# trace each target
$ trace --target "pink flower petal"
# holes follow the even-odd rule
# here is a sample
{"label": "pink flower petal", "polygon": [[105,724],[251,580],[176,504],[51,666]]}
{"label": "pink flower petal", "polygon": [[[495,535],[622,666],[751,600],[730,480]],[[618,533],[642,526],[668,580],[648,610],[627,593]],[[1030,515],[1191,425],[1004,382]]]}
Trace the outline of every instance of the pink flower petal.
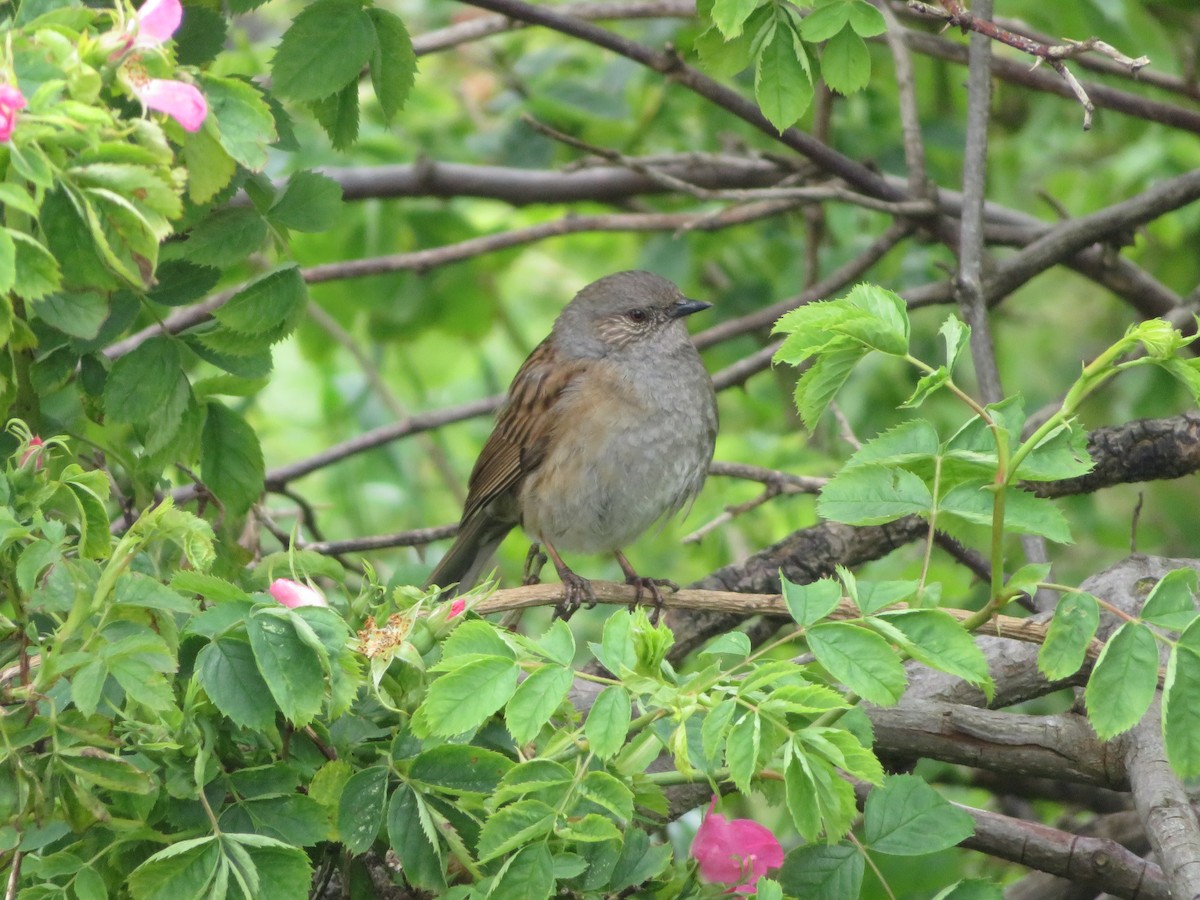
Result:
{"label": "pink flower petal", "polygon": [[160,44],[170,39],[181,23],[183,12],[180,0],[149,0],[138,10],[138,38],[143,39],[142,43],[151,43]]}
{"label": "pink flower petal", "polygon": [[461,614],[466,609],[466,601],[462,599],[456,599],[451,604],[450,611],[446,619],[451,619]]}
{"label": "pink flower petal", "polygon": [[176,120],[186,131],[193,132],[199,130],[207,114],[208,109],[204,96],[195,86],[179,81],[159,79],[152,79],[134,88],[135,93],[144,105],[150,109],[166,113]]}
{"label": "pink flower petal", "polygon": [[0,85],[0,142],[7,142],[10,138],[16,124],[17,112],[27,106],[27,102],[20,90],[14,85],[5,83]]}
{"label": "pink flower petal", "polygon": [[768,870],[782,865],[784,856],[781,845],[769,829],[750,819],[727,819],[714,811],[717,799],[714,795],[708,812],[697,831],[691,850],[691,856],[697,860],[701,876],[708,882],[729,885],[732,892],[752,893],[756,883]]}
{"label": "pink flower petal", "polygon": [[281,604],[289,608],[295,608],[305,606],[313,606],[328,607],[328,603],[320,593],[307,586],[288,579],[281,578],[274,580],[267,592]]}
{"label": "pink flower petal", "polygon": [[44,445],[44,443],[40,436],[33,435],[30,440],[18,463],[19,467],[24,467],[31,458],[35,459],[34,467],[38,470],[44,468],[44,462],[41,451]]}

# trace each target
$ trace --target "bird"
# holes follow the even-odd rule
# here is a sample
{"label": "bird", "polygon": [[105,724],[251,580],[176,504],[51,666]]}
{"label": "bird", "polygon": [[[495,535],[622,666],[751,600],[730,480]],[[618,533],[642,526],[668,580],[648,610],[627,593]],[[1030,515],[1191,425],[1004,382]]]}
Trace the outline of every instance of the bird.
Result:
{"label": "bird", "polygon": [[639,603],[645,589],[652,593],[657,611],[663,605],[659,586],[677,587],[670,581],[639,576],[622,551],[655,523],[690,505],[702,488],[713,454],[719,422],[713,383],[687,331],[685,319],[712,304],[686,297],[673,282],[647,271],[623,271],[602,278],[582,288],[560,313],[549,335],[530,354],[513,379],[491,433],[472,470],[457,538],[428,579],[427,586],[454,587],[440,595],[444,600],[476,584],[504,537],[518,524],[536,544],[544,546],[565,588],[556,613],[566,620],[582,605],[595,606],[594,587],[564,563],[561,553],[613,553]]}

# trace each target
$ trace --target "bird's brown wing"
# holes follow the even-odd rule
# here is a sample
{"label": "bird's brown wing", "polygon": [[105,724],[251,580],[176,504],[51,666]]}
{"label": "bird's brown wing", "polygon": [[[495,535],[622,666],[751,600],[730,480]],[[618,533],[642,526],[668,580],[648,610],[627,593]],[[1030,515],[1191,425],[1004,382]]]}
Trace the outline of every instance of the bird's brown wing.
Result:
{"label": "bird's brown wing", "polygon": [[499,415],[494,429],[479,456],[470,476],[463,518],[466,522],[498,500],[515,491],[524,477],[537,468],[544,457],[556,424],[553,408],[583,370],[587,360],[564,360],[556,356],[547,337],[530,355],[514,378],[506,402]]}

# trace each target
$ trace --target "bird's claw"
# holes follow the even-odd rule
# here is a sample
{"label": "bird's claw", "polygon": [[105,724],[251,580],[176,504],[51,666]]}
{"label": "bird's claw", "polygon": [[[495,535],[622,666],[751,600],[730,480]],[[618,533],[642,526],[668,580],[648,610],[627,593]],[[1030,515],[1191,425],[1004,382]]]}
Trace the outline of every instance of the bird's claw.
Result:
{"label": "bird's claw", "polygon": [[652,609],[650,620],[652,624],[657,624],[665,606],[665,602],[660,588],[666,588],[672,593],[676,592],[681,588],[678,584],[668,579],[657,579],[635,575],[631,575],[626,577],[626,583],[635,588],[635,596],[629,607],[631,612],[640,605],[645,591],[649,591],[652,602]]}
{"label": "bird's claw", "polygon": [[525,561],[522,583],[524,586],[540,584],[540,574],[542,569],[548,561],[547,555],[542,551],[539,543],[535,542],[531,545]]}
{"label": "bird's claw", "polygon": [[554,617],[565,621],[569,620],[580,607],[584,606],[589,609],[595,608],[597,601],[591,582],[569,570],[563,570],[560,574],[564,590],[564,598],[556,605]]}

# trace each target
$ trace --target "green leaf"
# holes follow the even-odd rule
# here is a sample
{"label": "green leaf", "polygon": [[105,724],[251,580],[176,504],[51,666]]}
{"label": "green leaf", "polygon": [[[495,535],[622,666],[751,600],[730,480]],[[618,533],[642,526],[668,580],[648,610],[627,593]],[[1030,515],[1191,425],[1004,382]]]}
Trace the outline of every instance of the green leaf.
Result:
{"label": "green leaf", "polygon": [[87,783],[114,791],[144,795],[154,788],[154,779],[127,760],[104,752],[94,747],[76,749],[59,749],[57,756],[63,766]]}
{"label": "green leaf", "polygon": [[257,435],[241,416],[215,400],[210,400],[206,405],[207,412],[201,438],[201,473],[205,484],[230,512],[239,516],[248,510],[262,493],[265,475],[265,466]]}
{"label": "green leaf", "polygon": [[848,338],[840,338],[830,344],[828,349],[824,349],[809,368],[801,376],[796,385],[794,397],[797,409],[806,427],[811,431],[834,397],[847,380],[851,372],[867,352]]}
{"label": "green leaf", "polygon": [[208,294],[220,282],[221,270],[207,266],[202,266],[183,260],[170,260],[161,264],[156,271],[157,284],[147,295],[149,300],[168,306],[181,306],[186,305]]}
{"label": "green leaf", "polygon": [[359,123],[358,83],[352,82],[339,91],[312,103],[311,108],[316,119],[328,135],[335,150],[343,150],[349,148],[357,140]]}
{"label": "green leaf", "polygon": [[858,584],[855,601],[860,611],[865,615],[869,615],[879,610],[914,597],[920,585],[915,581],[864,581]]}
{"label": "green leaf", "polygon": [[576,651],[575,640],[570,628],[562,619],[555,619],[547,630],[536,642],[537,651],[552,661],[562,666],[571,666],[574,660]]}
{"label": "green leaf", "polygon": [[826,41],[841,32],[848,23],[851,4],[841,0],[823,0],[804,19],[800,27],[801,36],[807,41],[814,42]]}
{"label": "green leaf", "polygon": [[[0,296],[6,296],[13,288],[16,281],[16,249],[13,235],[6,227],[0,227]],[[4,194],[0,194],[0,203],[4,202]],[[4,187],[15,187],[10,185],[4,185]]]}
{"label": "green leaf", "polygon": [[279,96],[297,101],[317,100],[336,92],[358,79],[360,73],[376,52],[378,43],[372,19],[360,5],[352,0],[316,0],[296,16],[280,41],[272,66],[272,83],[274,92]]}
{"label": "green leaf", "polygon": [[369,70],[384,122],[389,123],[404,106],[412,87],[417,67],[417,61],[409,34],[402,20],[393,14],[377,7],[371,7],[366,11],[374,26],[377,43],[375,51],[371,56]]}
{"label": "green leaf", "polygon": [[217,891],[218,873],[223,867],[223,858],[217,837],[209,836],[178,842],[156,853],[136,868],[129,876],[126,886],[135,900],[187,900],[205,898]]}
{"label": "green leaf", "polygon": [[450,669],[454,658],[460,656],[477,656],[481,655],[501,657],[512,660],[516,658],[514,651],[491,623],[481,620],[468,620],[457,627],[444,642],[442,648],[443,661],[436,668]]}
{"label": "green leaf", "polygon": [[196,678],[216,708],[240,726],[255,731],[265,731],[275,723],[276,706],[270,691],[254,660],[254,654],[249,644],[231,637],[221,637],[201,650],[196,659]]}
{"label": "green leaf", "polygon": [[750,790],[761,743],[761,722],[757,713],[751,712],[746,714],[731,727],[726,738],[725,754],[726,764],[730,771],[730,779],[740,791],[746,792]]}
{"label": "green leaf", "polygon": [[1189,627],[1198,615],[1195,604],[1194,595],[1197,589],[1198,576],[1196,570],[1189,568],[1182,568],[1171,571],[1158,582],[1150,593],[1144,605],[1140,616],[1144,621],[1170,629],[1180,631]]}
{"label": "green leaf", "polygon": [[925,419],[911,419],[878,435],[862,445],[847,461],[846,468],[870,464],[891,467],[899,467],[935,459],[940,453],[941,441],[934,426]]}
{"label": "green leaf", "polygon": [[620,841],[623,832],[609,819],[596,813],[589,813],[577,819],[568,819],[566,823],[557,829],[558,836],[564,840],[588,843],[601,843],[609,841]]}
{"label": "green leaf", "polygon": [[591,771],[584,776],[578,787],[579,796],[584,800],[605,810],[623,824],[632,819],[634,808],[634,795],[627,785],[615,777],[603,771]]}
{"label": "green leaf", "polygon": [[207,73],[200,76],[202,89],[209,106],[210,115],[218,126],[218,142],[230,158],[251,171],[261,171],[267,163],[267,149],[278,137],[273,116],[261,93],[254,85],[236,78],[218,77]]}
{"label": "green leaf", "polygon": [[354,773],[347,781],[343,789],[338,808],[337,827],[342,842],[350,853],[357,855],[366,852],[378,837],[385,815],[389,774],[387,766],[373,766]]}
{"label": "green leaf", "polygon": [[198,612],[196,604],[149,576],[136,572],[127,572],[118,579],[114,594],[118,605],[129,605],[190,615]]}
{"label": "green leaf", "polygon": [[259,894],[263,897],[304,897],[312,883],[312,866],[306,853],[301,849],[279,843],[266,844],[258,835],[238,834],[226,836],[242,845],[247,845],[261,884],[270,886],[269,890],[265,889]]}
{"label": "green leaf", "polygon": [[130,200],[140,210],[170,219],[178,218],[182,213],[182,205],[175,185],[168,182],[155,170],[143,165],[99,162],[70,168],[66,174],[81,187],[95,187],[104,188]]}
{"label": "green leaf", "polygon": [[275,334],[283,322],[293,328],[304,311],[307,300],[307,291],[303,278],[295,265],[289,265],[256,280],[241,290],[213,313],[215,319],[232,331],[248,335]]}
{"label": "green leaf", "polygon": [[161,408],[170,402],[184,376],[181,370],[181,356],[177,342],[170,337],[158,336],[149,339],[116,361],[105,383],[104,394],[106,417],[110,423],[131,423],[147,421]]}
{"label": "green leaf", "polygon": [[523,848],[500,869],[487,896],[489,900],[547,900],[555,891],[554,865],[549,849],[545,843],[537,843]]}
{"label": "green leaf", "polygon": [[91,340],[97,337],[110,314],[108,296],[97,292],[84,291],[52,294],[30,303],[32,310],[42,321],[63,333],[82,340]]}
{"label": "green leaf", "polygon": [[1149,628],[1139,623],[1126,622],[1108,640],[1096,663],[1086,688],[1085,697],[1089,719],[1100,740],[1107,740],[1129,729],[1139,721],[1153,700],[1157,687],[1159,660],[1157,644]]}
{"label": "green leaf", "polygon": [[813,90],[807,57],[802,43],[793,31],[788,16],[776,16],[774,32],[758,50],[755,69],[755,97],[765,117],[781,133],[797,121],[811,103]]}
{"label": "green leaf", "polygon": [[631,699],[627,690],[622,685],[610,685],[599,694],[589,713],[584,725],[584,732],[592,752],[601,759],[606,760],[611,758],[624,746],[631,720]]}
{"label": "green leaf", "polygon": [[601,644],[588,643],[596,657],[608,670],[620,677],[626,670],[633,671],[637,665],[637,658],[632,631],[632,614],[618,612],[609,616],[604,625]]}
{"label": "green leaf", "polygon": [[243,800],[227,807],[221,814],[219,822],[221,829],[227,833],[246,832],[273,838],[297,847],[311,846],[331,838],[330,813],[319,801],[303,794],[289,793],[282,796],[269,796]]}
{"label": "green leaf", "polygon": [[844,900],[860,895],[865,868],[865,857],[854,845],[847,842],[835,845],[809,844],[798,847],[787,854],[778,875],[779,881],[789,896],[802,897],[806,900]]}
{"label": "green leaf", "polygon": [[531,843],[549,833],[554,825],[556,813],[553,808],[538,800],[528,799],[501,808],[486,820],[481,831],[478,846],[478,857],[480,862],[485,862],[519,847]]}
{"label": "green leaf", "polygon": [[868,796],[864,810],[863,841],[869,849],[882,853],[905,856],[921,856],[953,847],[974,833],[974,821],[969,813],[946,800],[923,779],[913,775],[896,775],[888,777],[883,786],[875,789]]}
{"label": "green leaf", "polygon": [[[1070,543],[1072,539],[1066,518],[1052,500],[1040,497],[1016,487],[1005,488],[1004,528],[1012,532],[1040,535],[1059,543]],[[981,479],[973,479],[952,487],[939,501],[938,507],[941,515],[952,516],[973,524],[991,527],[993,520],[994,495],[991,482]]]}
{"label": "green leaf", "polygon": [[535,671],[519,684],[505,710],[505,720],[511,735],[518,744],[525,744],[533,739],[565,700],[573,681],[573,670],[555,665],[545,665]]}
{"label": "green leaf", "polygon": [[719,635],[705,645],[699,652],[699,656],[733,656],[737,662],[743,660],[752,652],[752,645],[748,636],[744,632],[732,631]]}
{"label": "green leaf", "polygon": [[755,891],[754,895],[755,900],[784,900],[783,890],[781,884],[773,879],[764,876],[758,879],[755,883]]}
{"label": "green leaf", "polygon": [[211,266],[223,269],[259,250],[268,234],[268,224],[257,211],[249,207],[221,209],[211,214],[192,229],[187,240],[181,247],[181,253],[188,259],[200,265]]}
{"label": "green leaf", "polygon": [[[573,771],[558,763],[545,759],[534,759],[527,762],[517,764],[505,774],[498,789],[493,793],[491,800],[494,804],[499,805],[511,799],[535,792],[543,792],[548,788],[560,789],[563,796],[574,785],[575,775]],[[554,802],[559,802],[560,798],[556,797]]]}
{"label": "green leaf", "polygon": [[939,892],[932,900],[1003,900],[1004,892],[1000,885],[979,879],[964,879]]}
{"label": "green leaf", "polygon": [[298,632],[302,622],[292,610],[268,608],[255,609],[246,622],[247,632],[257,665],[270,693],[285,716],[299,728],[309,724],[320,710],[324,697],[324,665],[316,649]]}
{"label": "green leaf", "polygon": [[13,293],[27,300],[38,300],[47,294],[60,288],[62,284],[62,273],[57,260],[41,243],[20,231],[6,231],[13,241],[14,258]]}
{"label": "green leaf", "polygon": [[1083,664],[1086,657],[1086,651],[1099,626],[1099,606],[1094,596],[1084,593],[1072,593],[1060,600],[1038,656],[1038,668],[1049,680],[1060,680],[1075,674]]}
{"label": "green leaf", "polygon": [[452,736],[477,728],[508,701],[516,690],[519,669],[512,660],[498,657],[483,657],[472,661],[434,680],[420,708],[422,719],[422,731],[431,736]]}
{"label": "green leaf", "polygon": [[[884,33],[887,29],[886,22],[882,14],[866,0],[854,0],[849,5],[849,24],[857,34],[864,38],[873,37]],[[952,362],[950,367],[954,368]]]}
{"label": "green leaf", "polygon": [[410,786],[402,784],[392,793],[387,812],[387,826],[389,841],[401,864],[406,877],[414,886],[440,894],[446,887],[442,850],[439,844],[427,833],[428,811],[422,808],[423,800]]}
{"label": "green leaf", "polygon": [[795,584],[781,575],[782,593],[790,614],[799,625],[807,627],[824,618],[837,607],[842,595],[841,584],[830,578],[822,578],[804,585]]}
{"label": "green leaf", "polygon": [[871,70],[870,56],[865,43],[859,35],[849,28],[845,28],[828,40],[821,56],[821,74],[827,85],[833,90],[844,95],[854,93],[864,88],[869,82]]}
{"label": "green leaf", "polygon": [[757,8],[763,4],[764,0],[714,0],[711,12],[711,19],[716,28],[725,39],[733,39],[742,34],[743,26],[746,21]]}
{"label": "green leaf", "polygon": [[959,677],[975,685],[982,685],[988,693],[993,688],[986,659],[972,637],[953,616],[941,610],[905,610],[883,614],[880,618],[902,632],[906,640],[902,646],[917,660],[931,667]]}
{"label": "green leaf", "polygon": [[1030,481],[1053,481],[1081,476],[1091,471],[1094,465],[1087,448],[1087,436],[1083,429],[1072,423],[1067,423],[1043,438],[1040,442],[1019,465],[1014,478]]}
{"label": "green leaf", "polygon": [[307,232],[321,232],[332,226],[342,206],[342,188],[337,182],[326,176],[309,171],[292,174],[284,188],[267,213],[267,218],[275,224],[298,231]]}
{"label": "green leaf", "polygon": [[237,170],[237,164],[221,144],[215,133],[216,129],[210,126],[193,133],[184,133],[182,148],[188,175],[188,197],[194,204],[206,204],[229,184]]}
{"label": "green leaf", "polygon": [[1168,759],[1176,773],[1182,778],[1192,778],[1200,773],[1200,707],[1194,702],[1200,687],[1200,626],[1194,623],[1185,629],[1170,656],[1163,688],[1162,709],[1164,738]]}
{"label": "green leaf", "polygon": [[869,702],[882,706],[894,705],[902,695],[906,684],[905,672],[896,652],[883,638],[857,625],[846,623],[822,623],[811,627],[807,633],[809,648],[832,676]]}
{"label": "green leaf", "polygon": [[840,470],[823,488],[817,503],[818,514],[825,518],[854,525],[882,524],[913,514],[927,514],[934,503],[928,487],[920,478],[907,470],[875,465],[864,465]]}
{"label": "green leaf", "polygon": [[770,16],[769,10],[761,8],[746,23],[744,30],[737,38],[727,40],[715,25],[710,27],[694,39],[693,48],[700,58],[702,69],[715,78],[729,78],[743,71],[751,65],[755,58],[751,50],[755,34],[761,25],[761,20]]}
{"label": "green leaf", "polygon": [[471,745],[459,744],[442,744],[418,754],[410,766],[409,777],[412,782],[439,788],[444,791],[455,793],[467,792],[491,795],[514,765],[509,759],[498,752]]}

